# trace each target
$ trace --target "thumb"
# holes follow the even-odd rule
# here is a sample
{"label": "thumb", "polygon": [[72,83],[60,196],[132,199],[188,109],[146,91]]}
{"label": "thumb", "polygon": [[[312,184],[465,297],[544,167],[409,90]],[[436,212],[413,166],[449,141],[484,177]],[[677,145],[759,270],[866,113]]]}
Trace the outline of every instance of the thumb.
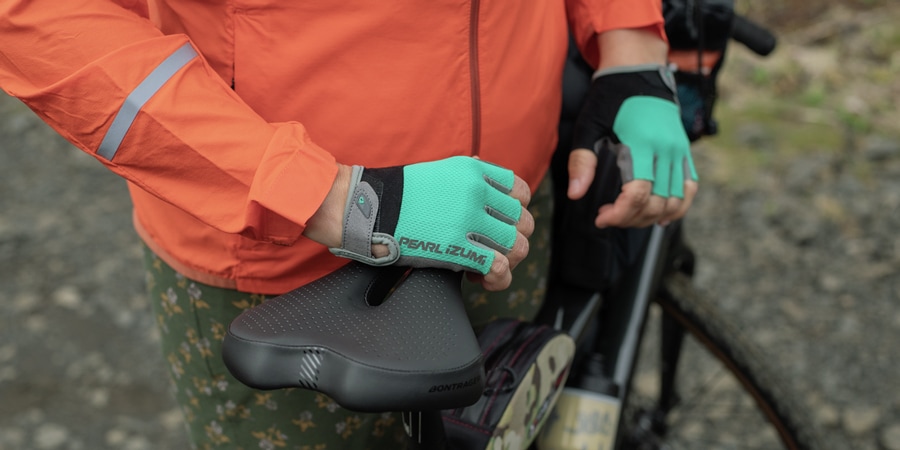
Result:
{"label": "thumb", "polygon": [[583,197],[592,183],[597,165],[597,157],[594,152],[583,148],[572,150],[569,156],[568,163],[568,170],[569,182],[567,194],[568,198],[572,200],[577,200]]}

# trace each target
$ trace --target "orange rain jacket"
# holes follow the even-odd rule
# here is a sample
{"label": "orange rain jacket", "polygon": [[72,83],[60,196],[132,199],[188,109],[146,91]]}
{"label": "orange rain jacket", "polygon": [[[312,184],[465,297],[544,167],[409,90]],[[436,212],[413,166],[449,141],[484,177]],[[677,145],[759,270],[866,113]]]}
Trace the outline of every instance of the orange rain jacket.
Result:
{"label": "orange rain jacket", "polygon": [[660,0],[432,0],[426,1],[148,0],[3,0],[0,5],[0,88],[23,101],[64,137],[126,179],[133,199],[136,227],[143,240],[166,261],[187,276],[213,285],[276,295],[324,275],[347,261],[331,255],[324,247],[301,236],[305,223],[325,198],[336,173],[336,162],[374,167],[406,164],[458,155],[476,155],[514,170],[534,188],[545,173],[556,138],[562,68],[567,46],[567,18],[585,55],[596,56],[595,34],[609,29],[654,26],[663,37]]}

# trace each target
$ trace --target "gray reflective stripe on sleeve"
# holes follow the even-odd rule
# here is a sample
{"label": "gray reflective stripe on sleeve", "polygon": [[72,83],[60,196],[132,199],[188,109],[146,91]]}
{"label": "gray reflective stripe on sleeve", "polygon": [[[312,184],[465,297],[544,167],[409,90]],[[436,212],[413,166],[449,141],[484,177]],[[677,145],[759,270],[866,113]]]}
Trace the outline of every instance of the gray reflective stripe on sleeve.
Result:
{"label": "gray reflective stripe on sleeve", "polygon": [[121,143],[144,104],[176,73],[198,55],[189,42],[185,43],[157,66],[127,97],[114,119],[99,147],[97,154],[109,160],[113,158],[117,152]]}

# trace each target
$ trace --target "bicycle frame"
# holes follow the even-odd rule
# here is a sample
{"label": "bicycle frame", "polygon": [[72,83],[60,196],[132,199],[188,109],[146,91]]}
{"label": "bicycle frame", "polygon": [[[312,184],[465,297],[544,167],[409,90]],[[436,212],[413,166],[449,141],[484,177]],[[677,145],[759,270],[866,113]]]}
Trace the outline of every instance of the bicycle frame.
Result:
{"label": "bicycle frame", "polygon": [[[641,334],[652,295],[655,293],[665,266],[667,251],[673,243],[680,243],[680,221],[667,227],[655,226],[634,231],[636,239],[646,241],[635,264],[624,278],[606,295],[570,287],[559,286],[551,291],[537,321],[551,322],[556,328],[564,330],[579,342],[591,345],[591,351],[601,352],[611,363],[608,376],[618,388],[618,402],[624,403],[638,352]],[[407,434],[410,449],[446,449],[448,444],[439,411],[402,412],[404,427]],[[665,340],[673,344],[667,353],[677,358],[680,338]],[[597,326],[598,321],[605,323],[594,336],[590,336],[590,329]]]}
{"label": "bicycle frame", "polygon": [[[669,246],[679,242],[681,222],[667,227],[655,226],[634,231],[636,238],[646,241],[634,266],[615,288],[604,296],[599,293],[568,287],[558,287],[549,293],[546,305],[539,315],[538,321],[550,321],[556,327],[564,330],[579,342],[591,345],[592,351],[599,351],[611,362],[609,377],[618,387],[618,402],[624,403],[638,352],[641,334],[651,298],[655,292],[664,269]],[[440,411],[409,411],[401,413],[410,450],[428,449],[439,450],[449,448]],[[674,344],[667,354],[678,355],[680,339],[666,340]],[[602,327],[594,336],[590,336],[590,329],[597,326],[598,320],[611,325]]]}
{"label": "bicycle frame", "polygon": [[[681,221],[665,227],[657,225],[644,229],[631,230],[634,238],[644,243],[636,261],[628,269],[622,279],[607,292],[599,293],[577,288],[558,286],[551,288],[544,307],[536,320],[546,323],[551,323],[570,334],[578,343],[581,354],[576,356],[576,361],[583,361],[592,353],[603,355],[603,375],[613,383],[616,401],[621,405],[625,403],[637,357],[642,333],[652,296],[657,292],[662,275],[668,269],[676,265],[670,250],[674,248],[685,248],[681,238]],[[674,381],[674,372],[680,352],[684,330],[677,326],[665,326],[663,341],[663,356],[667,370],[663,375],[661,398],[671,401]],[[617,431],[613,435],[604,437],[610,442],[615,442]],[[617,428],[621,428],[623,422],[619,419]]]}

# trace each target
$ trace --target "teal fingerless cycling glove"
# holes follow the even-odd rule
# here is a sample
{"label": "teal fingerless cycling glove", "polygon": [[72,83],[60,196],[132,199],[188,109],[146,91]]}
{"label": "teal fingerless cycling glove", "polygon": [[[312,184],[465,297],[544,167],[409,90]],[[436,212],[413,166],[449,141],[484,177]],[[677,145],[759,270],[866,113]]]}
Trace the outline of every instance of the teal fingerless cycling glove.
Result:
{"label": "teal fingerless cycling glove", "polygon": [[673,76],[667,67],[658,65],[641,65],[597,71],[573,132],[573,148],[584,148],[596,151],[598,143],[604,138],[612,140],[618,153],[617,162],[621,172],[623,183],[636,179],[653,181],[653,194],[665,197],[673,196],[683,198],[684,194],[683,184],[686,178],[697,180],[698,176],[691,156],[689,139],[682,125]]}
{"label": "teal fingerless cycling glove", "polygon": [[[335,254],[373,265],[397,264],[418,267],[438,267],[487,274],[494,259],[494,250],[506,255],[511,250],[517,235],[516,225],[521,215],[522,207],[519,201],[509,195],[513,187],[514,175],[510,170],[469,157],[454,157],[443,160],[402,166],[374,169],[353,166],[350,189],[345,208],[342,247],[329,249]],[[388,256],[377,258],[371,252],[372,244],[385,244],[389,250]]]}

